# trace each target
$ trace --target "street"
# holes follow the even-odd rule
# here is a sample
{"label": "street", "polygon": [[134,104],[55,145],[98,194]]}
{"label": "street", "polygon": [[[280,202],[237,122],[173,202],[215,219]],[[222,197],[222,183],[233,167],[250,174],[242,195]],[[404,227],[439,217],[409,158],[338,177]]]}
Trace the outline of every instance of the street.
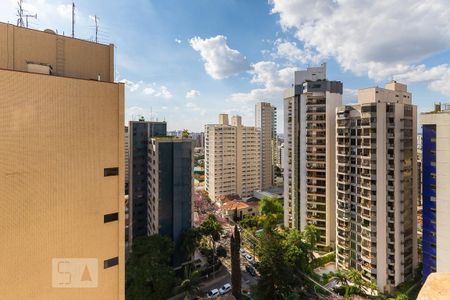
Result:
{"label": "street", "polygon": [[[213,204],[207,201],[200,191],[195,191],[195,197],[194,195],[195,202],[194,206],[198,217],[197,224],[198,225],[205,219],[208,214],[214,214],[216,218],[221,224],[224,230],[223,234],[218,244],[222,245],[227,251],[227,256],[224,258],[220,258],[223,266],[223,270],[226,270],[227,276],[222,275],[219,281],[218,279],[218,274],[215,281],[209,280],[202,283],[202,291],[206,292],[214,288],[219,288],[226,283],[231,283],[231,267],[230,244],[230,238],[234,230],[234,226],[230,224],[230,221],[222,217],[218,208]],[[241,276],[242,282],[242,290],[246,292],[250,292],[252,286],[256,285],[258,279],[247,272],[245,268],[249,263],[241,253],[240,256]],[[245,251],[249,253],[254,252],[249,249]]]}

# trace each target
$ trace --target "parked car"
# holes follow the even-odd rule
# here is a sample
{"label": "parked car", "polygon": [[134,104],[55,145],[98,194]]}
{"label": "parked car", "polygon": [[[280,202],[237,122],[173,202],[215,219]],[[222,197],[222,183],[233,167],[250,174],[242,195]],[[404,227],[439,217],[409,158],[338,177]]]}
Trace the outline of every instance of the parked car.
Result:
{"label": "parked car", "polygon": [[215,298],[219,296],[219,294],[220,294],[218,289],[214,289],[210,291],[207,294],[207,298]]}
{"label": "parked car", "polygon": [[229,292],[230,290],[231,292],[231,284],[227,283],[223,285],[219,290],[220,295],[223,295]]}
{"label": "parked car", "polygon": [[246,265],[245,268],[248,273],[252,276],[255,277],[257,275],[255,270],[252,266],[248,265]]}
{"label": "parked car", "polygon": [[240,253],[245,256],[246,254],[246,252],[244,248],[240,248]]}
{"label": "parked car", "polygon": [[250,255],[249,254],[245,254],[244,256],[246,260],[250,263],[253,263],[254,262],[254,258]]}

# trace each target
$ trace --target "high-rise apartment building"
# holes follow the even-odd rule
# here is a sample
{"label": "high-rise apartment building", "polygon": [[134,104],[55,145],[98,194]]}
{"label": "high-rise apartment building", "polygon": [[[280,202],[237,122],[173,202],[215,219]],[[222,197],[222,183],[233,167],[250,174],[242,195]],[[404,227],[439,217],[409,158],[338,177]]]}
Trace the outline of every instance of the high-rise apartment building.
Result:
{"label": "high-rise apartment building", "polygon": [[291,228],[303,229],[307,224],[314,224],[319,230],[321,236],[318,247],[326,247],[333,246],[335,241],[336,190],[335,169],[336,154],[335,150],[336,114],[335,109],[342,104],[342,83],[337,81],[327,81],[326,76],[326,65],[295,72],[295,85],[285,93],[284,106],[284,170],[284,222],[286,227]]}
{"label": "high-rise apartment building", "polygon": [[129,130],[128,126],[125,126],[124,129],[124,142],[125,162],[125,194],[128,195],[129,189]]}
{"label": "high-rise apartment building", "polygon": [[1,243],[0,299],[36,299],[40,300],[79,299],[124,299],[124,220],[124,84],[114,83],[114,46],[100,44],[59,35],[50,30],[40,31],[0,23],[0,188],[2,215],[0,219]]}
{"label": "high-rise apartment building", "polygon": [[231,124],[229,123],[227,114],[221,114],[219,117],[219,123],[205,125],[205,172],[206,190],[213,201],[219,196],[236,194],[242,197],[247,197],[252,195],[255,190],[260,190],[261,186],[260,173],[260,134],[259,129],[255,127],[243,126],[240,116],[233,116]]}
{"label": "high-rise apartment building", "polygon": [[338,269],[357,268],[365,280],[375,282],[381,291],[390,291],[406,280],[412,278],[417,264],[417,147],[416,143],[417,125],[416,106],[412,104],[411,94],[407,90],[406,85],[392,81],[383,88],[376,87],[359,90],[357,104],[337,108],[337,142],[336,146],[337,158],[337,222],[336,263]]}
{"label": "high-rise apartment building", "polygon": [[276,158],[277,142],[277,131],[276,127],[277,119],[276,108],[269,103],[265,102],[258,102],[255,107],[255,127],[259,128],[261,137],[260,138],[261,143],[260,150],[261,166],[260,170],[261,174],[261,189],[266,190],[270,188],[274,185],[274,167],[277,157]]}
{"label": "high-rise apartment building", "polygon": [[423,243],[422,247],[423,259],[423,280],[425,280],[431,272],[450,272],[450,174],[450,105],[441,104],[437,104],[434,111],[421,114],[423,150],[423,175],[422,179],[423,185]]}
{"label": "high-rise apartment building", "polygon": [[148,163],[148,221],[147,230],[149,235],[158,234],[169,236],[175,242],[175,252],[173,256],[173,264],[177,267],[181,265],[187,258],[182,248],[182,237],[185,232],[192,227],[193,167],[193,153],[194,143],[192,139],[171,137],[160,137],[149,140]]}
{"label": "high-rise apartment building", "polygon": [[129,121],[129,145],[130,149],[129,172],[129,217],[130,221],[129,228],[129,242],[131,247],[132,241],[135,237],[147,236],[147,227],[148,195],[147,191],[148,169],[148,161],[149,141],[154,137],[167,135],[167,126],[166,122],[145,121],[143,118],[140,121]]}

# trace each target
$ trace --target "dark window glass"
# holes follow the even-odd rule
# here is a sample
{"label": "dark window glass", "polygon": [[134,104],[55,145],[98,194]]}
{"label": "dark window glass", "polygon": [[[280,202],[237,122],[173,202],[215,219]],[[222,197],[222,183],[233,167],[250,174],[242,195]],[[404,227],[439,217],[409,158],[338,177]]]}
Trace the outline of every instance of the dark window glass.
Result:
{"label": "dark window glass", "polygon": [[104,261],[104,269],[105,269],[118,265],[119,260],[118,257],[115,257]]}
{"label": "dark window glass", "polygon": [[118,220],[118,213],[110,213],[112,214],[108,214],[104,215],[104,223],[106,223],[116,221]]}
{"label": "dark window glass", "polygon": [[105,168],[104,171],[104,175],[105,177],[110,176],[117,176],[119,173],[119,168],[115,167],[116,168]]}

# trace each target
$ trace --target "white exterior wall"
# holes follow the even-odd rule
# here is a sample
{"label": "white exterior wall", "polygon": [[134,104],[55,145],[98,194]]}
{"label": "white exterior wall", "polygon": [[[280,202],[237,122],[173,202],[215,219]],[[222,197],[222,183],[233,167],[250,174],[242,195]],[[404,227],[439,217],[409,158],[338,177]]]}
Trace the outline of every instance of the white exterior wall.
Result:
{"label": "white exterior wall", "polygon": [[421,115],[421,124],[436,124],[436,268],[437,272],[450,272],[450,186],[450,112],[445,112],[441,113],[427,113]]}

